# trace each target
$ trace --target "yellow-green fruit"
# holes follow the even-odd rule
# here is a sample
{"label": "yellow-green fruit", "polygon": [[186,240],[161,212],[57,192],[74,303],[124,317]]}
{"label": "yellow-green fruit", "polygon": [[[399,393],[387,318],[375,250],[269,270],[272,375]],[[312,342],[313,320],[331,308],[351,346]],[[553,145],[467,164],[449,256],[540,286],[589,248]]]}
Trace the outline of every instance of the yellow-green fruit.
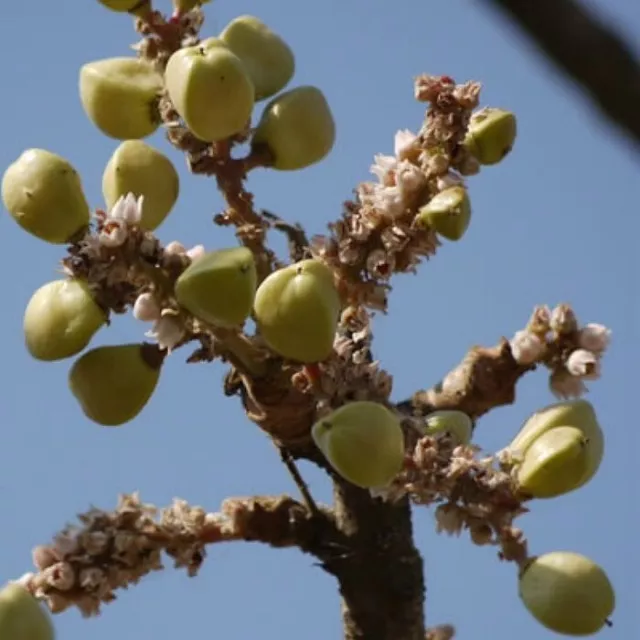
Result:
{"label": "yellow-green fruit", "polygon": [[615,592],[604,570],[585,556],[571,552],[552,552],[534,558],[524,569],[519,578],[519,595],[529,612],[545,627],[558,633],[573,636],[586,636],[595,634],[604,627],[615,608]]}
{"label": "yellow-green fruit", "polygon": [[246,15],[235,18],[227,25],[220,35],[220,39],[241,59],[248,71],[255,88],[255,100],[260,100],[270,97],[283,89],[293,77],[295,69],[295,59],[292,51],[285,41],[258,18],[250,15]]}
{"label": "yellow-green fruit", "polygon": [[116,12],[129,13],[142,17],[148,15],[152,10],[150,0],[98,0],[102,5]]}
{"label": "yellow-green fruit", "polygon": [[157,110],[157,99],[163,87],[162,78],[150,63],[139,58],[116,57],[85,64],[80,70],[79,87],[81,101],[85,112],[94,125],[107,136],[123,140],[144,138],[155,132],[161,122]]}
{"label": "yellow-green fruit", "polygon": [[175,108],[195,136],[201,140],[209,142],[220,141],[240,132],[245,128],[250,119],[254,104],[254,88],[248,73],[240,59],[225,46],[216,45],[214,39],[210,39],[206,46],[198,45],[181,49],[175,52],[168,61],[165,73],[165,82],[167,90]]}
{"label": "yellow-green fruit", "polygon": [[5,640],[54,640],[55,632],[49,615],[34,597],[23,587],[15,583],[10,583],[0,590],[0,639]]}
{"label": "yellow-green fruit", "polygon": [[175,285],[175,294],[179,304],[200,319],[220,327],[227,328],[243,324],[251,312],[257,285],[257,276],[255,263],[252,252],[245,247],[237,247],[210,252],[196,260],[181,274]]}
{"label": "yellow-green fruit", "polygon": [[27,149],[6,170],[2,179],[2,198],[4,205],[16,222],[29,233],[45,241],[56,244],[63,244],[89,224],[90,214],[89,206],[85,197],[79,175],[72,165],[62,157],[43,149]]}
{"label": "yellow-green fruit", "polygon": [[85,281],[75,279],[53,281],[40,287],[31,297],[24,314],[23,327],[27,349],[34,358],[45,361],[53,361],[71,357],[83,350],[106,321],[106,315],[96,303]]}
{"label": "yellow-green fruit", "polygon": [[528,450],[518,470],[519,489],[524,493],[535,498],[551,498],[567,493],[582,485],[585,477],[592,477],[599,464],[593,465],[590,457],[589,444],[581,430],[566,426],[561,426],[547,431],[534,441]]}
{"label": "yellow-green fruit", "polygon": [[311,259],[296,263],[272,273],[259,285],[254,302],[254,313],[261,335],[269,346],[280,355],[291,360],[310,363],[324,360],[331,354],[341,306],[339,296],[333,280],[333,273],[324,263]]}
{"label": "yellow-green fruit", "polygon": [[425,420],[425,435],[430,436],[434,436],[439,433],[446,432],[450,433],[457,444],[461,445],[468,444],[471,440],[473,429],[473,423],[469,416],[463,412],[455,410],[439,410],[428,415]]}
{"label": "yellow-green fruit", "polygon": [[405,455],[403,432],[398,418],[382,404],[366,401],[359,401],[346,404],[318,421],[312,428],[312,439],[338,474],[353,484],[362,488],[376,488],[388,485],[402,469]]}
{"label": "yellow-green fruit", "polygon": [[257,127],[252,141],[253,147],[264,145],[268,148],[273,156],[273,168],[280,170],[298,170],[319,162],[328,155],[334,145],[336,133],[334,119],[326,99],[322,92],[314,86],[302,86],[276,96],[265,108]]}
{"label": "yellow-green fruit", "polygon": [[416,217],[416,226],[430,226],[435,232],[451,241],[460,240],[468,229],[471,218],[471,206],[467,191],[463,186],[453,186],[438,193],[425,205],[419,211]]}
{"label": "yellow-green fruit", "polygon": [[105,168],[102,179],[102,191],[107,209],[111,209],[119,198],[132,192],[135,196],[144,196],[142,211],[141,226],[147,230],[155,230],[165,219],[177,201],[179,190],[179,176],[173,164],[165,155],[141,140],[127,140],[119,145],[111,157]]}
{"label": "yellow-green fruit", "polygon": [[488,107],[474,113],[471,117],[464,143],[472,155],[483,165],[492,165],[496,164],[506,157],[513,147],[517,132],[516,118],[514,114],[502,109]]}
{"label": "yellow-green fruit", "polygon": [[142,410],[150,399],[158,382],[162,365],[163,355],[155,345],[147,344],[128,344],[124,345],[98,347],[87,352],[74,362],[69,374],[69,387],[87,417],[102,426],[119,426],[135,418]]}

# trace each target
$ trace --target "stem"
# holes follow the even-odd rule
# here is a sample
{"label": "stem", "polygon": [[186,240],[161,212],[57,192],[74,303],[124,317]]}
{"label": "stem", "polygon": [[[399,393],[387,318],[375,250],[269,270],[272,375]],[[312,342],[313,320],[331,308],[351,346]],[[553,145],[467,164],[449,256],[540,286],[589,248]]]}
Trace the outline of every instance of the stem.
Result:
{"label": "stem", "polygon": [[230,330],[210,327],[213,335],[220,341],[223,346],[224,350],[228,352],[228,357],[238,369],[254,378],[258,378],[264,376],[266,372],[266,362],[259,352],[248,339],[244,334]]}
{"label": "stem", "polygon": [[422,559],[414,545],[410,505],[407,500],[393,505],[370,497],[368,492],[336,479],[334,488],[336,524],[348,541],[347,553],[325,560],[325,567],[339,579],[345,640],[424,640],[426,633],[424,618],[425,585]]}

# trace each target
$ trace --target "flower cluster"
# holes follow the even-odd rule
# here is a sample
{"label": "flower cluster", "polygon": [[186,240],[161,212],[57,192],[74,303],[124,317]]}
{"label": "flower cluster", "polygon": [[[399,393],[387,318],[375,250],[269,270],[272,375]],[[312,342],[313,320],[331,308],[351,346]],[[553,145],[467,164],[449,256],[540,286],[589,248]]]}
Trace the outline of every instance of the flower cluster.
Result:
{"label": "flower cluster", "polygon": [[580,327],[574,312],[568,304],[561,304],[551,310],[546,306],[536,307],[526,328],[516,333],[510,341],[511,350],[514,358],[519,364],[526,365],[541,363],[551,369],[550,386],[553,393],[559,398],[579,397],[587,391],[584,381],[599,379],[601,371],[601,359],[609,345],[612,332],[602,324],[590,323]]}

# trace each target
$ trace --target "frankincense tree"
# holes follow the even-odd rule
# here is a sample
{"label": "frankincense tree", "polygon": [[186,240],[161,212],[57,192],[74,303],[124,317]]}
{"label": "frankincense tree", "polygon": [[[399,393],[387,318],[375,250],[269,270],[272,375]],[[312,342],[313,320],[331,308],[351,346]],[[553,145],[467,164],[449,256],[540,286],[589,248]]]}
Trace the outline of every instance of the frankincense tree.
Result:
{"label": "frankincense tree", "polygon": [[[392,275],[414,272],[445,243],[462,240],[473,216],[466,180],[507,157],[516,139],[516,116],[501,108],[479,107],[480,83],[424,74],[414,81],[414,98],[428,105],[417,132],[398,130],[393,155],[377,155],[371,170],[378,182],[362,182],[326,234],[309,239],[304,229],[256,206],[247,186],[248,173],[258,167],[297,172],[329,155],[337,133],[330,106],[319,87],[290,85],[295,75],[295,56],[285,40],[255,16],[238,16],[216,36],[204,37],[202,1],[174,0],[175,13],[167,18],[147,0],[99,0],[107,9],[132,15],[141,38],[134,55],[89,62],[80,69],[79,93],[85,114],[102,133],[121,142],[104,169],[102,185],[105,207],[91,210],[79,174],[69,162],[52,151],[28,148],[3,174],[1,199],[21,228],[45,242],[66,246],[62,277],[35,291],[24,313],[25,344],[32,357],[45,362],[73,358],[68,386],[88,420],[111,428],[132,421],[152,398],[166,358],[186,352],[187,363],[221,360],[229,365],[222,393],[239,398],[249,420],[270,437],[300,491],[299,500],[285,495],[227,499],[213,514],[180,500],[160,509],[143,503],[135,493],[121,496],[114,511],[90,510],[33,553],[34,569],[0,591],[0,637],[4,640],[52,640],[54,633],[48,610],[56,615],[75,605],[86,617],[95,615],[123,589],[162,567],[163,554],[195,577],[211,543],[252,540],[276,547],[295,547],[315,557],[320,567],[336,578],[343,603],[345,640],[420,640],[453,637],[453,626],[425,627],[423,562],[413,542],[411,507],[433,505],[439,531],[458,534],[466,530],[473,544],[497,546],[499,559],[515,564],[522,603],[541,624],[564,635],[592,635],[609,623],[616,597],[605,572],[590,558],[564,551],[533,555],[515,521],[536,500],[564,495],[585,485],[597,472],[604,453],[604,437],[593,406],[582,398],[586,381],[597,379],[611,332],[600,324],[581,325],[569,305],[537,306],[522,330],[490,347],[476,347],[437,385],[400,402],[391,401],[392,377],[372,355],[372,313],[386,310]],[[153,233],[172,211],[182,186],[171,159],[142,140],[162,126],[175,149],[185,154],[192,174],[213,177],[227,204],[214,223],[235,228],[238,246],[208,252],[200,245],[187,249],[178,240],[163,246]],[[537,368],[546,368],[557,401],[531,415],[509,446],[490,456],[472,443],[478,420],[494,408],[514,402],[517,380]],[[148,342],[91,347],[93,336],[108,327],[111,315],[127,313],[151,325]],[[297,459],[309,460],[329,474],[335,488],[333,505],[317,504],[297,469]],[[269,230],[286,233],[290,255],[284,262],[266,243]],[[256,103],[268,100],[257,123],[251,119]],[[231,153],[244,142],[249,150],[243,158]]]}

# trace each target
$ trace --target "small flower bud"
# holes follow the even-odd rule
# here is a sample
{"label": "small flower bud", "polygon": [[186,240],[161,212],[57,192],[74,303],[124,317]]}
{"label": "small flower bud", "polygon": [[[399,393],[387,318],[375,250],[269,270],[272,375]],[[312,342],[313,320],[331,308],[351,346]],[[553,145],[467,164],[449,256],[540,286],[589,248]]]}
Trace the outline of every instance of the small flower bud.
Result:
{"label": "small flower bud", "polygon": [[510,342],[510,346],[513,357],[518,364],[525,365],[533,364],[543,355],[545,348],[545,344],[537,335],[526,330],[521,330],[516,333]]}
{"label": "small flower bud", "polygon": [[567,370],[571,375],[590,380],[597,380],[600,376],[600,363],[596,354],[584,349],[577,349],[571,353],[565,365]]}
{"label": "small flower bud", "polygon": [[157,320],[160,316],[160,308],[153,294],[149,292],[146,292],[139,295],[134,304],[133,311],[133,316],[138,320],[145,322],[149,322]]}
{"label": "small flower bud", "polygon": [[580,347],[589,351],[596,353],[602,353],[608,348],[611,337],[611,330],[603,325],[594,323],[589,323],[582,328],[579,332],[578,341]]}
{"label": "small flower bud", "polygon": [[567,399],[579,397],[585,393],[586,388],[581,378],[574,376],[565,369],[560,368],[552,373],[549,380],[549,385],[550,389],[555,396],[560,399]]}
{"label": "small flower bud", "polygon": [[165,246],[164,250],[165,254],[172,255],[181,255],[186,253],[186,249],[183,244],[177,241],[172,241]]}
{"label": "small flower bud", "polygon": [[577,330],[577,320],[573,311],[569,305],[565,304],[560,304],[553,309],[550,320],[550,327],[555,333],[559,335],[572,333]]}
{"label": "small flower bud", "polygon": [[193,247],[186,252],[186,254],[191,260],[193,262],[200,258],[204,256],[206,252],[204,245],[200,244]]}

